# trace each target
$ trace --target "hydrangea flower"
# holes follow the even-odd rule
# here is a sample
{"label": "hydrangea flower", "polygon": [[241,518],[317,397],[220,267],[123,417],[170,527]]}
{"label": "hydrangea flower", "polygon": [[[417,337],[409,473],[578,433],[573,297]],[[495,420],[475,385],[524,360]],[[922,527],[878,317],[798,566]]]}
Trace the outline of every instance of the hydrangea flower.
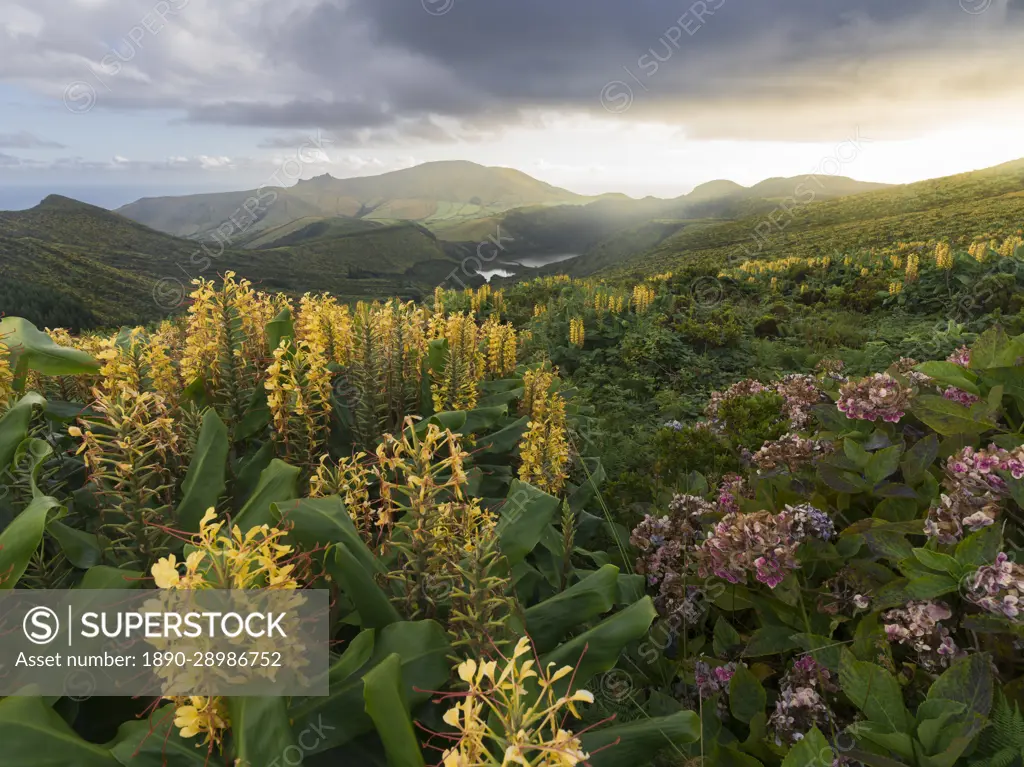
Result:
{"label": "hydrangea flower", "polygon": [[761,448],[752,456],[752,461],[758,468],[758,474],[786,467],[791,473],[811,463],[814,458],[831,451],[832,447],[830,443],[802,437],[795,433],[790,433],[777,440],[765,442]]}
{"label": "hydrangea flower", "polygon": [[965,368],[969,367],[971,358],[971,350],[966,346],[961,346],[947,357],[946,361],[959,365]]}
{"label": "hydrangea flower", "polygon": [[989,612],[1009,619],[1015,622],[1024,622],[1024,567],[1009,560],[1006,553],[1000,552],[992,565],[980,567],[967,581],[966,598]]}
{"label": "hydrangea flower", "polygon": [[794,536],[798,539],[817,538],[824,541],[830,541],[836,534],[834,523],[827,514],[809,503],[805,503],[796,506],[786,505],[785,509],[792,521],[792,528]]}
{"label": "hydrangea flower", "polygon": [[951,609],[944,603],[936,601],[910,601],[902,608],[896,608],[883,613],[883,627],[889,641],[910,647],[918,654],[922,667],[933,669],[947,666],[958,650],[948,628],[942,626],[941,622],[952,617]]}
{"label": "hydrangea flower", "polygon": [[968,407],[981,401],[980,397],[971,393],[956,387],[950,386],[944,391],[942,396],[946,399]]}
{"label": "hydrangea flower", "polygon": [[832,681],[830,672],[810,655],[804,655],[797,660],[781,681],[779,697],[768,723],[774,732],[776,745],[797,743],[814,726],[824,729],[833,716],[825,700],[825,694],[838,692],[838,686]]}
{"label": "hydrangea flower", "polygon": [[931,507],[924,524],[924,531],[930,538],[936,538],[941,544],[952,544],[962,539],[965,529],[973,533],[994,523],[1000,511],[999,501],[990,491],[980,495],[975,495],[960,487],[948,494],[942,493],[938,504]]}
{"label": "hydrangea flower", "polygon": [[752,572],[758,581],[774,589],[791,572],[799,566],[795,554],[801,540],[793,532],[791,519],[786,511],[775,516],[766,510],[750,514],[728,513],[710,532],[698,551],[698,570],[702,577],[714,575],[732,583],[743,583]]}
{"label": "hydrangea flower", "polygon": [[886,422],[896,423],[902,418],[908,408],[914,392],[891,375],[884,373],[877,373],[873,376],[845,384],[841,387],[839,399],[836,404],[837,408],[849,418],[872,421],[882,420]]}
{"label": "hydrangea flower", "polygon": [[744,498],[751,498],[752,494],[743,476],[736,474],[725,474],[719,487],[717,503],[720,510],[726,513],[739,512],[739,499]]}

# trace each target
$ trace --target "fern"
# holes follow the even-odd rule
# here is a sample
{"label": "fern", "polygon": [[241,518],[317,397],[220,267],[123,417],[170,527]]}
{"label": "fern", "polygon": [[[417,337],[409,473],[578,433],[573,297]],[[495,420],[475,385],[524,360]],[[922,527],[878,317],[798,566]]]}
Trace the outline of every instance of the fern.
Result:
{"label": "fern", "polygon": [[1005,696],[1001,695],[993,710],[990,724],[980,736],[978,749],[970,763],[970,767],[1021,767],[1024,763],[1024,718],[1021,714],[1019,704],[1014,702],[1012,709]]}

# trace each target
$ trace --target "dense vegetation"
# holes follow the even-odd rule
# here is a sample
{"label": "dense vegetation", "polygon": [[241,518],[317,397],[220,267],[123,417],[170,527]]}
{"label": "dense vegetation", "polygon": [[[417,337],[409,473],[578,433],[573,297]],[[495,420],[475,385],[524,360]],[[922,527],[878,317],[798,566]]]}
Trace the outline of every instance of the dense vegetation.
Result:
{"label": "dense vegetation", "polygon": [[[422,297],[441,277],[342,274],[332,268],[343,240],[401,233],[439,246],[417,226],[320,220],[270,231],[239,255],[262,290],[229,272],[190,284],[184,311],[167,315],[132,302],[131,285],[150,286],[184,241],[55,198],[23,216],[0,217],[0,243],[50,264],[34,273],[23,260],[0,287],[0,589],[239,587],[331,592],[332,692],[326,697],[0,698],[1,764],[295,764],[1003,767],[1024,761],[1024,568],[1015,562],[1024,507],[1024,233],[1019,229],[1020,164],[795,209],[788,229],[735,257],[758,219],[689,221],[652,256],[600,280],[551,274],[497,289],[435,290],[425,300],[348,303],[355,284]],[[571,220],[560,207],[524,213],[523,226],[556,229]],[[63,257],[100,236],[110,245],[103,261]],[[78,269],[113,268],[123,295]],[[301,294],[305,278],[342,294]],[[328,721],[315,746],[299,737]]]}
{"label": "dense vegetation", "polygon": [[[707,263],[625,284],[547,276],[503,290],[436,291],[427,302],[345,305],[328,296],[265,294],[233,276],[195,284],[185,316],[109,334],[42,332],[20,318],[0,322],[0,462],[6,469],[0,506],[0,588],[221,588],[242,582],[261,587],[330,589],[336,655],[329,698],[156,698],[110,702],[21,696],[0,700],[7,764],[111,765],[272,764],[271,754],[298,754],[307,766],[352,759],[397,765],[572,764],[846,765],[1004,765],[1021,759],[1021,569],[1014,560],[1024,495],[1024,322],[1021,236],[990,232],[810,258],[754,259],[720,270]],[[347,724],[309,748],[296,746],[299,733],[321,717]],[[238,568],[230,578],[202,564],[228,549]]]}

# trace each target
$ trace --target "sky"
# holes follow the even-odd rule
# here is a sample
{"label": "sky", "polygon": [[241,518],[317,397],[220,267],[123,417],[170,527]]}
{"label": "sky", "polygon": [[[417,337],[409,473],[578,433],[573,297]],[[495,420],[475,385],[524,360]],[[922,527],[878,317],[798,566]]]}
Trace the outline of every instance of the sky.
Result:
{"label": "sky", "polygon": [[898,184],[975,169],[1024,157],[1024,0],[394,0],[2,0],[0,18],[0,208],[28,207],[52,191],[111,207],[145,196],[243,189],[329,173],[336,177],[376,174],[444,158],[513,167],[574,192],[674,197],[712,179],[727,178],[748,186],[765,178],[823,172]]}

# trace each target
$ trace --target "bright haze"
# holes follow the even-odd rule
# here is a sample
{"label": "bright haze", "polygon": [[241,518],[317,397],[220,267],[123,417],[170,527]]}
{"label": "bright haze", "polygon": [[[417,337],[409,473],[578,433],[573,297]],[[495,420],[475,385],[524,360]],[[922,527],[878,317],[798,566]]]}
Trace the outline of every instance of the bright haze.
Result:
{"label": "bright haze", "polygon": [[251,188],[329,173],[338,178],[381,173],[435,160],[461,160],[516,168],[544,181],[584,194],[607,192],[675,197],[708,180],[724,178],[748,185],[769,177],[821,172],[892,184],[940,176],[1024,157],[1024,0],[710,0],[676,3],[652,0],[3,0],[0,17],[0,208],[27,207],[52,191],[113,207],[143,196]]}

